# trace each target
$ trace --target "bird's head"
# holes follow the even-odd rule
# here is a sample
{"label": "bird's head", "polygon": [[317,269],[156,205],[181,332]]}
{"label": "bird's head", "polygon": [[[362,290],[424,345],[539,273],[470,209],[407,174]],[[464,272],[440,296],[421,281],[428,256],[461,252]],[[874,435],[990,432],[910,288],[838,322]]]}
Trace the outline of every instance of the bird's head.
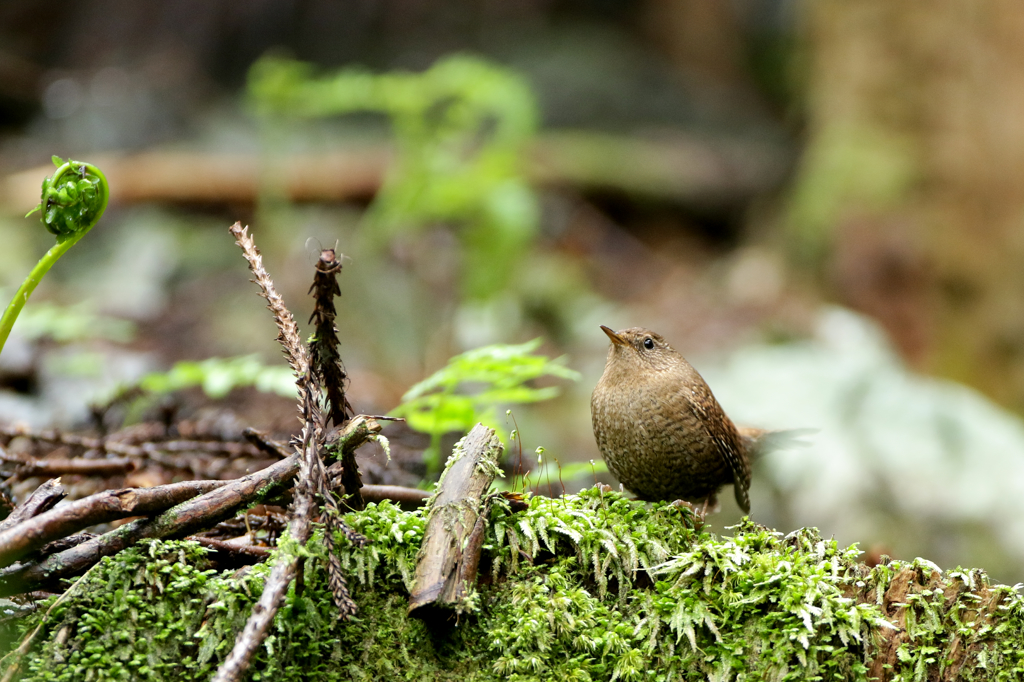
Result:
{"label": "bird's head", "polygon": [[636,327],[615,331],[603,324],[601,328],[609,338],[611,342],[607,361],[609,365],[621,366],[625,371],[635,371],[647,369],[660,370],[670,369],[678,365],[683,359],[660,335],[648,329]]}

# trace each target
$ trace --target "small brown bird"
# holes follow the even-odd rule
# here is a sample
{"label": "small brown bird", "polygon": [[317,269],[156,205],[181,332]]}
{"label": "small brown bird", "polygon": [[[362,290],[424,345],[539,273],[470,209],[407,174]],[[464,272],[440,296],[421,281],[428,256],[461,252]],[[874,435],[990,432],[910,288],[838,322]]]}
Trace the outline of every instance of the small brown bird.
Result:
{"label": "small brown bird", "polygon": [[717,505],[717,492],[726,484],[734,484],[735,497],[742,511],[749,514],[750,451],[767,432],[755,429],[738,429],[726,415],[699,373],[657,333],[637,327],[616,331],[601,325],[611,342],[605,370],[593,393],[591,402],[593,429],[598,446],[609,468],[622,484],[641,499],[650,501],[682,499],[703,504],[700,515]]}

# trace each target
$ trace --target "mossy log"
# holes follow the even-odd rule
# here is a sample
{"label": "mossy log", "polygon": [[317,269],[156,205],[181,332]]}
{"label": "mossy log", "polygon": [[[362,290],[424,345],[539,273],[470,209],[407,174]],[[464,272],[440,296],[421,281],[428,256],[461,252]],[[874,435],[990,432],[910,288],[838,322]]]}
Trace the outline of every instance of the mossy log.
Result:
{"label": "mossy log", "polygon": [[[942,571],[927,561],[887,561],[873,568],[860,563],[857,547],[843,548],[808,528],[786,535],[744,520],[725,537],[694,529],[691,512],[661,503],[649,505],[595,487],[561,498],[528,497],[525,511],[514,512],[503,498],[495,498],[486,518],[477,594],[471,609],[442,628],[408,615],[407,607],[426,524],[423,510],[407,512],[386,501],[346,515],[347,523],[371,540],[364,548],[348,544],[341,533],[335,538],[338,556],[349,577],[360,613],[348,621],[338,620],[328,585],[321,528],[306,545],[305,589],[290,592],[249,672],[249,679],[300,680],[741,680],[1024,680],[1024,601],[1015,588],[991,584],[980,569]],[[241,574],[208,570],[203,549],[188,541],[152,540],[101,561],[57,605],[3,624],[6,650],[43,624],[20,668],[24,680],[207,680],[226,656],[260,592],[270,566],[262,563]]]}

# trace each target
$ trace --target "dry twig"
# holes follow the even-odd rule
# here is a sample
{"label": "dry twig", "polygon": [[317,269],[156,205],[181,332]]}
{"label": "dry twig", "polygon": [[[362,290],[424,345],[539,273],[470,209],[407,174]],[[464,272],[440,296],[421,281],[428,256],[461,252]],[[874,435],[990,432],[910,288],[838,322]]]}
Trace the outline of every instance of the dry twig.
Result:
{"label": "dry twig", "polygon": [[269,556],[270,552],[267,548],[250,545],[241,545],[218,539],[199,536],[191,536],[186,539],[192,540],[204,547],[213,551],[230,555],[243,563],[252,564],[265,560]]}
{"label": "dry twig", "polygon": [[46,481],[35,489],[22,504],[17,506],[0,524],[0,536],[8,529],[39,515],[44,513],[63,499],[66,494],[61,484],[60,477]]}
{"label": "dry twig", "polygon": [[415,507],[421,506],[429,497],[430,493],[421,489],[390,485],[365,485],[362,489],[364,500],[368,502],[379,502],[383,500],[390,500],[403,505]]}
{"label": "dry twig", "polygon": [[38,442],[44,442],[70,446],[130,458],[148,458],[155,454],[196,452],[210,454],[225,454],[231,456],[256,456],[260,452],[255,446],[233,441],[211,440],[191,440],[183,439],[158,442],[146,442],[138,445],[122,442],[112,438],[97,438],[66,433],[56,430],[34,430],[19,426],[0,427],[0,436],[8,439],[23,437]]}
{"label": "dry twig", "polygon": [[252,428],[246,428],[243,433],[244,437],[258,449],[263,453],[281,458],[285,458],[293,454],[285,445],[269,438],[269,437],[257,430]]}
{"label": "dry twig", "polygon": [[90,526],[123,518],[153,514],[164,511],[189,499],[226,485],[226,481],[187,481],[150,488],[132,488],[105,491],[64,505],[20,522],[0,531],[0,566],[5,566],[56,539],[65,537]]}
{"label": "dry twig", "polygon": [[67,459],[35,459],[26,461],[18,466],[15,471],[15,476],[22,479],[34,476],[47,476],[64,474],[107,477],[123,475],[135,469],[135,465],[131,460],[123,458],[109,459],[75,458]]}

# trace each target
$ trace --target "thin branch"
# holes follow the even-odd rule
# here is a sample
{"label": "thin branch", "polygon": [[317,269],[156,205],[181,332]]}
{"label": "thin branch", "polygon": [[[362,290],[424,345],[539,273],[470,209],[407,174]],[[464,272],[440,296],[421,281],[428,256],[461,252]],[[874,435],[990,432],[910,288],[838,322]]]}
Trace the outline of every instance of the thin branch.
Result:
{"label": "thin branch", "polygon": [[[282,554],[278,559],[266,581],[261,595],[227,659],[219,668],[213,682],[235,682],[243,678],[250,664],[252,656],[265,639],[270,626],[298,569],[299,558]],[[308,381],[300,379],[299,384],[307,418],[303,427],[302,450],[296,454],[300,467],[300,480],[297,486],[288,529],[290,535],[297,543],[304,544],[310,535],[310,521],[315,509],[310,482],[310,457],[317,457],[317,436],[322,436],[322,422],[315,404],[311,404],[311,391]]]}
{"label": "thin branch", "polygon": [[0,538],[5,531],[45,512],[62,500],[66,495],[59,478],[47,480],[35,489],[23,503],[17,506],[0,524]]}
{"label": "thin branch", "polygon": [[368,502],[379,502],[383,500],[390,500],[404,505],[421,506],[430,496],[429,492],[421,489],[390,485],[364,485],[362,491],[364,500]]}
{"label": "thin branch", "polygon": [[[212,682],[234,682],[243,679],[256,649],[265,639],[269,628],[283,599],[288,587],[295,578],[299,561],[290,557],[282,557],[275,565],[265,584],[264,589],[258,602],[253,606],[252,613],[243,630],[236,639],[235,645],[227,659],[219,668]],[[304,507],[312,501],[303,496],[304,503],[295,512],[308,511]]]}
{"label": "thin branch", "polygon": [[95,533],[82,532],[74,534],[55,540],[44,545],[39,551],[40,557],[46,556],[64,551],[96,537]]}
{"label": "thin branch", "polygon": [[[430,492],[420,489],[401,486],[367,484],[361,489],[366,503],[377,503],[387,500],[397,503],[405,509],[414,509],[423,505],[430,496]],[[288,489],[275,496],[267,498],[264,503],[283,506],[291,504],[294,499],[293,489]],[[340,486],[332,480],[332,491],[337,492]]]}
{"label": "thin branch", "polygon": [[0,436],[7,438],[24,437],[36,442],[43,442],[64,445],[132,458],[147,458],[154,454],[196,452],[211,454],[225,454],[231,456],[255,456],[260,452],[254,445],[232,441],[198,440],[173,440],[158,442],[148,442],[136,445],[109,439],[98,438],[65,433],[57,430],[34,430],[21,426],[0,427]]}
{"label": "thin branch", "polygon": [[270,551],[266,548],[249,545],[240,545],[217,539],[199,536],[189,536],[187,539],[193,540],[202,546],[213,551],[223,553],[242,560],[244,563],[253,564],[264,560],[270,555]]}
{"label": "thin branch", "polygon": [[[248,232],[248,227],[242,227],[241,222],[236,222],[229,229],[243,253],[254,276],[254,281],[261,289],[261,296],[266,299],[268,309],[272,312],[279,331],[278,340],[281,344],[287,360],[297,377],[301,378],[308,371],[308,359],[293,316],[276,290],[274,283],[262,263],[262,256]],[[300,411],[302,406],[300,396]]]}
{"label": "thin branch", "polygon": [[105,491],[55,508],[0,531],[0,566],[5,566],[34,551],[51,541],[70,535],[90,526],[128,517],[147,515],[164,511],[187,500],[226,485],[226,481],[187,481],[150,488],[132,488]]}
{"label": "thin branch", "polygon": [[286,458],[292,454],[287,447],[287,446],[271,439],[266,435],[255,429],[251,428],[246,428],[242,435],[259,450],[263,453],[281,458]]}
{"label": "thin branch", "polygon": [[135,464],[131,460],[123,458],[109,459],[78,458],[64,459],[55,459],[38,459],[26,461],[18,466],[15,471],[15,476],[23,479],[35,476],[48,476],[64,474],[91,476],[109,477],[127,474],[135,469]]}

